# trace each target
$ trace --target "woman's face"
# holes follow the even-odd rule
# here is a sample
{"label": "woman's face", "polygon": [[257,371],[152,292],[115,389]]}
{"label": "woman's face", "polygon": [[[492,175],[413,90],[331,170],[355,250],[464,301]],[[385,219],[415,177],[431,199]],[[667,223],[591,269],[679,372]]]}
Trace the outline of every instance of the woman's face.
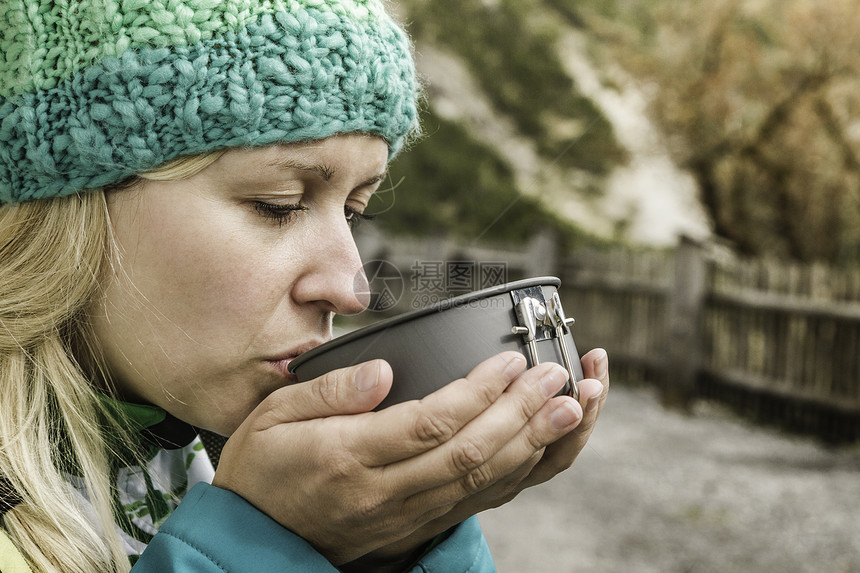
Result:
{"label": "woman's face", "polygon": [[357,313],[366,305],[355,293],[355,280],[362,267],[349,224],[361,214],[386,173],[388,147],[381,138],[346,134],[317,142],[230,151],[195,176],[180,181],[144,181],[131,190],[109,193],[108,206],[121,260],[92,314],[96,338],[106,354],[107,364],[126,400],[154,403],[188,423],[229,436],[266,394],[296,380],[286,370],[291,358],[331,338],[332,313]]}

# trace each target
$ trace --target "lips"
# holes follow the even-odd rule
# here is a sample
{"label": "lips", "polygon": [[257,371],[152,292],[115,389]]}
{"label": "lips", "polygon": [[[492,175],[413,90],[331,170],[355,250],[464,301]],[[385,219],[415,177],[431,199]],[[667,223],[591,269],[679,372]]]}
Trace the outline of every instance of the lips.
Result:
{"label": "lips", "polygon": [[299,346],[278,357],[266,360],[276,371],[289,381],[293,382],[297,381],[296,376],[289,371],[289,363],[298,356],[322,344],[325,341],[312,341]]}

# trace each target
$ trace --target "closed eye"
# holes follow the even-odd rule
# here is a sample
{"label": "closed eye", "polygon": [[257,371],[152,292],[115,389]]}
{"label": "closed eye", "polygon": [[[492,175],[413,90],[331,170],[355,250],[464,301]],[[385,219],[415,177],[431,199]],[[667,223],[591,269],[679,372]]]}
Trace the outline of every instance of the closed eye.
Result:
{"label": "closed eye", "polygon": [[277,223],[279,227],[290,222],[298,212],[307,210],[307,207],[299,203],[291,204],[276,204],[259,201],[254,201],[254,207],[258,214],[270,221]]}
{"label": "closed eye", "polygon": [[374,216],[365,214],[350,206],[346,205],[344,207],[344,215],[351,229],[355,229],[361,221],[369,221],[374,219]]}

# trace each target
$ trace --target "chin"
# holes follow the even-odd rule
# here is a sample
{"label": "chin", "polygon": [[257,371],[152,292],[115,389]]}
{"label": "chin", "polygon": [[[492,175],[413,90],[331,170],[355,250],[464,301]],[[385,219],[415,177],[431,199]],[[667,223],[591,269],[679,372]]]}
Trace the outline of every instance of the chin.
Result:
{"label": "chin", "polygon": [[206,394],[198,387],[196,393],[197,401],[191,402],[193,398],[189,397],[187,404],[193,404],[193,409],[183,408],[172,414],[193,426],[228,437],[234,433],[267,397],[282,387],[289,385],[288,381],[278,374],[270,371],[262,374],[258,371],[254,373],[245,373],[241,380],[234,378],[223,378],[221,383],[205,389]]}
{"label": "chin", "polygon": [[204,412],[190,413],[186,412],[178,417],[187,423],[199,429],[209,431],[227,437],[231,436],[251,413],[254,409],[252,405],[246,408],[241,408],[237,403],[222,403],[211,404]]}
{"label": "chin", "polygon": [[238,428],[244,420],[244,419],[236,421],[234,420],[207,420],[208,424],[196,425],[195,427],[226,437],[230,437]]}

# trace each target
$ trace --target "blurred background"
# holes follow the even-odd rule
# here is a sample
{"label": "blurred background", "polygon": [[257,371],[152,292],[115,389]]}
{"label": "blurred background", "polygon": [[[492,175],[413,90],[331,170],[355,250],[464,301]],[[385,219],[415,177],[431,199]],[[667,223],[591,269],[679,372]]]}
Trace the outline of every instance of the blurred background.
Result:
{"label": "blurred background", "polygon": [[341,325],[346,329],[446,297],[537,274],[560,276],[562,297],[580,352],[599,345],[609,351],[614,388],[594,438],[573,469],[502,508],[481,515],[501,573],[557,571],[860,571],[860,68],[860,5],[850,0],[401,0],[393,6],[412,35],[427,95],[422,110],[423,134],[393,162],[389,180],[368,209],[378,220],[357,229],[357,241],[382,290],[371,310]]}

